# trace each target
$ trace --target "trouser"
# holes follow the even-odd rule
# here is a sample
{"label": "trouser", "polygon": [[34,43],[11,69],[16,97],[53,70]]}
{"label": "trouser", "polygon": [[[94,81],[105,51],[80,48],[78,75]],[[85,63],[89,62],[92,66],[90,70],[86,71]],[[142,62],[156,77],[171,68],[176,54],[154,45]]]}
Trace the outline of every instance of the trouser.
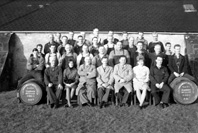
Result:
{"label": "trouser", "polygon": [[81,88],[79,91],[79,99],[81,104],[86,104],[84,103],[92,102],[92,98],[95,98],[95,85],[86,85],[86,86]]}
{"label": "trouser", "polygon": [[[158,105],[160,102],[161,101],[164,103],[169,103],[169,98],[171,90],[170,89],[165,83],[161,89],[160,89],[155,86],[156,85],[151,84],[151,93],[153,96],[155,100],[155,105]],[[160,97],[159,92],[163,92],[162,97]]]}
{"label": "trouser", "polygon": [[[192,81],[198,85],[198,84],[195,78],[192,76],[186,73],[182,76],[185,77]],[[172,84],[170,83],[177,77],[172,73],[169,78],[168,80],[168,84]]]}
{"label": "trouser", "polygon": [[121,102],[122,103],[126,104],[129,96],[129,92],[124,88],[122,91],[123,91],[124,95],[121,94],[121,91],[119,91],[119,92],[115,94],[116,96]]}
{"label": "trouser", "polygon": [[58,89],[58,85],[54,85],[51,87],[46,87],[47,95],[49,102],[49,104],[58,104],[62,94],[62,90],[60,89]]}
{"label": "trouser", "polygon": [[106,102],[108,101],[109,94],[111,90],[110,88],[109,88],[102,87],[98,88],[98,94],[99,102],[103,102],[101,101]]}
{"label": "trouser", "polygon": [[28,80],[30,79],[34,79],[38,81],[43,85],[44,85],[43,82],[43,78],[42,71],[38,70],[37,71],[33,70],[28,72],[27,73],[24,77],[23,76],[21,80],[20,78],[20,81],[18,83],[17,90],[19,90],[22,84]]}

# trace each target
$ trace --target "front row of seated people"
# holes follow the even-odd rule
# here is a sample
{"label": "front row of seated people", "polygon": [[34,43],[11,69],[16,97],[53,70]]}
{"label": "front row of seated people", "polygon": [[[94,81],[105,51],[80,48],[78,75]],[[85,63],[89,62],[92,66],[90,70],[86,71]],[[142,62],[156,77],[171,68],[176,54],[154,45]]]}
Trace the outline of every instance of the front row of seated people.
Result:
{"label": "front row of seated people", "polygon": [[[110,57],[106,54],[104,46],[98,48],[99,53],[94,57],[89,53],[87,45],[82,45],[82,51],[81,56],[75,54],[72,50],[72,45],[65,45],[65,52],[59,59],[56,53],[54,53],[54,46],[52,45],[49,47],[51,52],[45,56],[45,63],[42,56],[40,56],[38,49],[33,49],[33,53],[28,60],[27,66],[28,72],[20,81],[18,85],[18,89],[27,79],[34,78],[42,82],[42,71],[45,64],[46,68],[44,72],[44,82],[46,87],[47,95],[50,105],[54,106],[55,109],[58,106],[62,91],[64,88],[66,91],[66,97],[69,107],[72,107],[70,100],[73,96],[75,91],[78,96],[80,104],[86,104],[92,107],[93,100],[98,97],[100,104],[100,108],[102,108],[108,100],[109,95],[112,90],[114,91],[116,98],[121,96],[120,90],[124,87],[124,94],[120,103],[120,106],[124,106],[127,105],[127,101],[130,93],[134,90],[136,92],[137,98],[139,101],[139,107],[142,108],[147,92],[151,90],[151,94],[152,94],[155,100],[155,106],[159,105],[165,107],[169,106],[168,105],[171,89],[168,85],[177,77],[185,76],[195,82],[195,78],[187,74],[187,63],[184,56],[180,55],[180,51],[181,45],[174,45],[175,53],[169,57],[169,63],[167,66],[163,66],[164,56],[160,52],[160,45],[154,45],[154,51],[151,65],[149,71],[149,67],[146,64],[148,57],[141,53],[145,53],[139,49],[142,47],[142,43],[137,43],[137,53],[139,50],[140,53],[135,54],[135,63],[131,65],[127,63],[130,59],[126,51],[120,52],[121,53],[114,56],[113,55],[116,51],[110,51]],[[117,43],[118,45],[118,50],[121,50],[121,44]],[[167,67],[168,66],[171,72],[170,77]],[[164,92],[161,98],[159,92]]]}

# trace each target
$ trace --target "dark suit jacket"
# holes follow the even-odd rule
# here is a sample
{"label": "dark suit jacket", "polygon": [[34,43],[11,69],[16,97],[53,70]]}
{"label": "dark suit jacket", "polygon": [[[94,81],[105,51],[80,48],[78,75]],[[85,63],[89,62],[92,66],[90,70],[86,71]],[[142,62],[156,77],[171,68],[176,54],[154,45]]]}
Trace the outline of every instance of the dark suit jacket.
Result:
{"label": "dark suit jacket", "polygon": [[170,55],[169,62],[168,66],[172,74],[174,72],[180,73],[178,74],[185,72],[183,73],[187,73],[187,64],[186,60],[184,56],[180,54],[180,58],[179,56],[180,60],[179,70],[177,65],[174,56],[175,58],[175,54],[174,53],[171,57]]}

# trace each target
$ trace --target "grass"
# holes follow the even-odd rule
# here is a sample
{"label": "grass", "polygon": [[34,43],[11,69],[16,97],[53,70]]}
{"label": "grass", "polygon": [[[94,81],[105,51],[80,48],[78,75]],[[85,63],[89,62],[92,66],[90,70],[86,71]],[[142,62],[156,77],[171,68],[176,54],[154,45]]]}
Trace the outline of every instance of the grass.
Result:
{"label": "grass", "polygon": [[100,109],[97,107],[75,107],[74,109],[61,107],[57,109],[50,109],[44,104],[37,105],[33,106],[29,106],[22,104],[17,103],[15,91],[11,91],[9,92],[2,92],[0,95],[0,133],[24,133],[48,133],[52,132],[65,133],[95,133],[115,133],[144,132],[152,133],[175,132],[184,132],[182,133],[191,132],[198,132],[198,104],[196,103],[191,105],[183,106],[185,105],[174,104],[165,109],[161,109],[153,106],[149,106],[145,109],[139,110],[137,106],[121,107],[110,106],[106,108]]}

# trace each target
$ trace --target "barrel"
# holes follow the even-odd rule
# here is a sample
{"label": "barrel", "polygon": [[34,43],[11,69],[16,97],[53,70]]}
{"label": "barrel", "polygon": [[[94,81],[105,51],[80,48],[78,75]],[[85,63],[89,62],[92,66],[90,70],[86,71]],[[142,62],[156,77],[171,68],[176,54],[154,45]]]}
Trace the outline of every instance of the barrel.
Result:
{"label": "barrel", "polygon": [[43,94],[43,87],[38,81],[34,79],[29,79],[31,80],[28,80],[22,84],[21,88],[19,90],[19,97],[22,102],[28,105],[33,105],[38,104],[41,100],[43,96],[44,92]]}
{"label": "barrel", "polygon": [[182,104],[191,104],[195,102],[197,100],[198,96],[198,88],[196,84],[192,81],[191,81],[187,78],[183,77],[180,77],[176,78],[172,81],[170,85],[173,89],[173,97],[175,102]]}

